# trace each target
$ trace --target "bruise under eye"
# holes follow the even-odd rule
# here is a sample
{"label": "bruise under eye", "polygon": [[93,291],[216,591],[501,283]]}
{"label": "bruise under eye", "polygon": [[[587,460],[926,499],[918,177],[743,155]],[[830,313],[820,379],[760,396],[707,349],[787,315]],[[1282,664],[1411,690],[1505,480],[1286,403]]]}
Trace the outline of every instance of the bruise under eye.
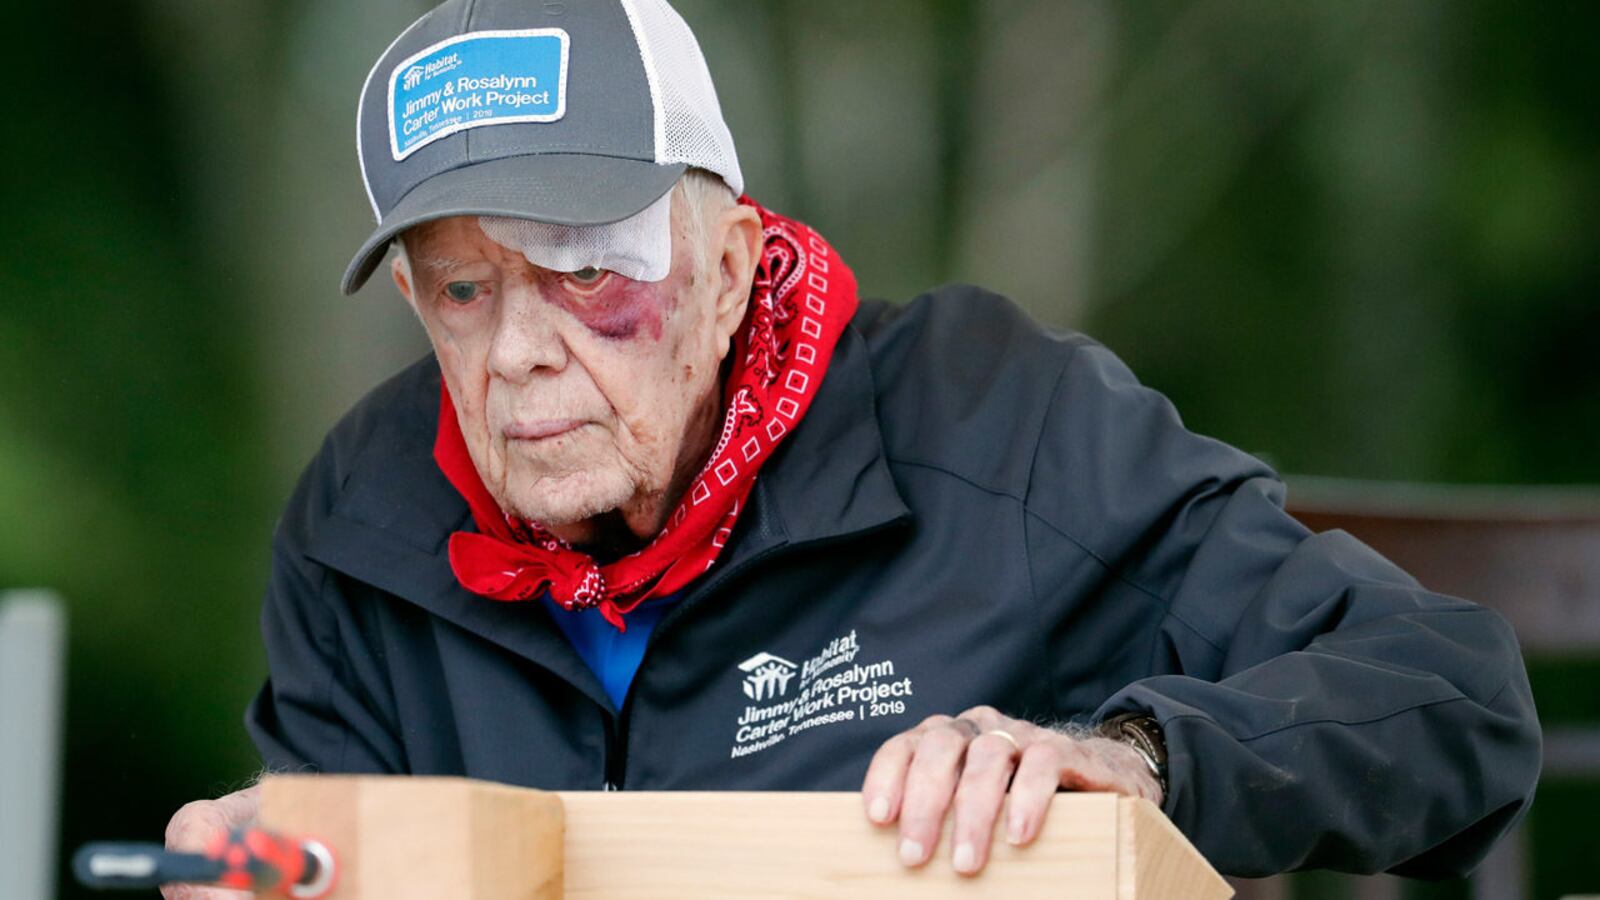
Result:
{"label": "bruise under eye", "polygon": [[[670,303],[670,295],[665,284],[638,282],[623,277],[607,278],[612,273],[602,270],[601,278],[593,286],[582,288],[573,280],[570,301],[563,303],[564,308],[597,336],[614,340],[627,340],[642,336],[658,341],[662,337],[664,316]],[[570,279],[575,272],[563,277]]]}

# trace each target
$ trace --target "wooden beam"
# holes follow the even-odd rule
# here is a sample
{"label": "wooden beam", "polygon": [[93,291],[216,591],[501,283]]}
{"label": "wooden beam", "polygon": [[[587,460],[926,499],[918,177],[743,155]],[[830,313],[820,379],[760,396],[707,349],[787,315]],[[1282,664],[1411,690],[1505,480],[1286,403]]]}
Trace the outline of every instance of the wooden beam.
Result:
{"label": "wooden beam", "polygon": [[977,877],[959,876],[950,865],[949,824],[932,862],[909,871],[897,861],[898,829],[873,825],[865,818],[858,793],[623,792],[548,793],[457,779],[287,775],[264,780],[262,824],[277,831],[319,838],[337,854],[343,875],[330,900],[460,897],[476,900],[563,896],[577,898],[742,898],[754,896],[860,898],[1005,896],[1105,900],[1226,900],[1233,892],[1154,805],[1110,794],[1059,794],[1038,840],[1022,849],[996,839],[988,867]]}

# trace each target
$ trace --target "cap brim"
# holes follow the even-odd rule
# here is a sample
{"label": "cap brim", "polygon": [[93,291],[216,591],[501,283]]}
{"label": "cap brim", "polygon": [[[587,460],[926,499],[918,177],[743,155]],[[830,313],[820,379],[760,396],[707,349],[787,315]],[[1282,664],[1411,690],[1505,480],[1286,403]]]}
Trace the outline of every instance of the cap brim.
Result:
{"label": "cap brim", "polygon": [[417,185],[398,202],[356,253],[343,277],[342,290],[348,296],[359,289],[381,262],[390,242],[405,229],[429,221],[454,215],[481,215],[515,217],[562,225],[600,225],[616,222],[636,214],[661,197],[687,169],[685,164],[661,165],[639,160],[576,154],[541,154],[486,161],[441,173]]}

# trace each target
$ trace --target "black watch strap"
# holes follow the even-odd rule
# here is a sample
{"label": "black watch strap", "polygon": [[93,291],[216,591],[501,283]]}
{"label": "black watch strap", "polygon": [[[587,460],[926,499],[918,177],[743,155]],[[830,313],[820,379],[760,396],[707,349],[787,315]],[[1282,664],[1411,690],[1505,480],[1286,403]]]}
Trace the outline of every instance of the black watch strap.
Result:
{"label": "black watch strap", "polygon": [[1127,744],[1141,756],[1160,786],[1164,800],[1168,792],[1166,743],[1162,729],[1157,719],[1147,713],[1133,712],[1120,714],[1103,721],[1098,730],[1101,736]]}

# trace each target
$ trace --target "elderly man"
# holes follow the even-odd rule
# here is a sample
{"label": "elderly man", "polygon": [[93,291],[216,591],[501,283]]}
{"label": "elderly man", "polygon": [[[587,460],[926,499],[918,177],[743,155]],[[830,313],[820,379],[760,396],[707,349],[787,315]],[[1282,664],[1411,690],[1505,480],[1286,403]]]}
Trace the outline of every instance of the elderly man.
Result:
{"label": "elderly man", "polygon": [[[935,856],[942,821],[954,816],[948,863],[967,874],[984,867],[993,838],[1028,844],[1058,790],[1115,791],[1153,799],[1221,870],[1248,876],[1308,866],[1440,876],[1469,870],[1525,809],[1539,768],[1539,731],[1515,637],[1494,612],[1429,592],[1347,534],[1310,534],[1282,511],[1283,486],[1259,460],[1185,430],[1170,405],[1089,338],[1045,332],[1005,300],[972,287],[941,288],[904,305],[859,301],[847,262],[813,230],[749,200],[707,71],[689,29],[662,0],[591,0],[562,4],[451,0],[406,29],[371,71],[358,112],[358,153],[379,224],[345,275],[346,292],[357,290],[393,244],[392,281],[422,322],[435,352],[374,391],[333,429],[278,526],[263,620],[271,676],[246,717],[268,769],[463,775],[551,789],[861,789],[865,816],[899,832],[902,862],[922,866]],[[184,807],[168,831],[178,847],[254,815],[253,790]]]}

